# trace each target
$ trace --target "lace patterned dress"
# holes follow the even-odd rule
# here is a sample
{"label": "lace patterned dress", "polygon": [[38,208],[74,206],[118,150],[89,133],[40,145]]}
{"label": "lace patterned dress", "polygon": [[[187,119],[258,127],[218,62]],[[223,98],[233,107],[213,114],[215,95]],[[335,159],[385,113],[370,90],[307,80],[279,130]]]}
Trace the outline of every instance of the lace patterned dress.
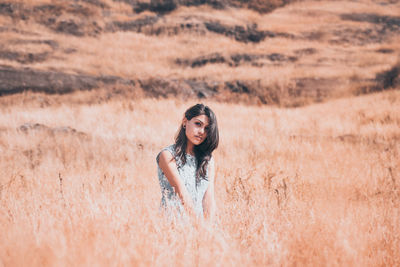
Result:
{"label": "lace patterned dress", "polygon": [[[157,155],[156,159],[158,168],[158,177],[161,189],[162,196],[161,201],[161,207],[169,209],[176,209],[180,212],[182,212],[183,208],[180,200],[178,195],[174,192],[173,188],[170,184],[165,175],[159,166],[159,157],[161,152],[165,150],[169,151],[175,159],[176,161],[180,178],[184,183],[187,190],[193,201],[194,207],[196,213],[198,217],[203,217],[203,208],[202,201],[209,184],[208,177],[208,171],[205,179],[201,179],[198,183],[195,176],[197,164],[195,157],[191,155],[186,153],[186,163],[183,165],[180,159],[176,157],[175,148],[174,150],[175,145],[171,145],[161,150],[162,151]],[[213,158],[210,159],[209,166],[213,163]]]}

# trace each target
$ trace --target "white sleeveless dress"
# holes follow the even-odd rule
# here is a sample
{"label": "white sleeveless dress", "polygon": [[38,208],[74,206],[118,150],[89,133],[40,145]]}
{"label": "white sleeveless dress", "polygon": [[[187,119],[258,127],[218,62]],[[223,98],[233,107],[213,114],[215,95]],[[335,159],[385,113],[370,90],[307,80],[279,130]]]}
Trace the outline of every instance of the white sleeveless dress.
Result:
{"label": "white sleeveless dress", "polygon": [[[201,179],[198,183],[196,180],[196,171],[197,165],[195,157],[191,155],[186,153],[186,163],[183,165],[180,159],[176,157],[175,149],[175,145],[171,145],[166,147],[158,154],[156,158],[158,169],[158,177],[161,189],[162,196],[161,201],[161,207],[168,209],[177,209],[179,213],[183,211],[182,204],[178,196],[174,191],[168,180],[163,172],[159,166],[159,157],[161,152],[165,150],[169,151],[175,159],[176,161],[180,179],[184,182],[185,186],[193,201],[195,211],[198,217],[203,217],[203,208],[202,201],[209,184],[208,177],[208,170],[205,179]],[[211,164],[213,164],[213,159],[212,157],[208,165],[208,169]]]}

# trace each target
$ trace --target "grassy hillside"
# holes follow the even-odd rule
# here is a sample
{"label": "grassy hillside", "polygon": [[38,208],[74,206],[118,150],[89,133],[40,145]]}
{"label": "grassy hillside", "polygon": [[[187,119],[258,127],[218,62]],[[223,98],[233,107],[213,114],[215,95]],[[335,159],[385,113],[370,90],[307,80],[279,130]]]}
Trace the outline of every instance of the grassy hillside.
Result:
{"label": "grassy hillside", "polygon": [[[66,2],[62,1],[22,1],[0,2],[0,94],[4,95],[28,90],[52,93],[68,93],[76,90],[107,89],[112,95],[121,94],[128,96],[133,92],[153,97],[203,98],[224,101],[295,106],[323,101],[327,99],[398,87],[399,82],[400,4],[395,1],[293,1],[183,1],[123,1],[99,0]],[[398,70],[388,79],[392,82],[386,85],[379,77],[394,69]]]}

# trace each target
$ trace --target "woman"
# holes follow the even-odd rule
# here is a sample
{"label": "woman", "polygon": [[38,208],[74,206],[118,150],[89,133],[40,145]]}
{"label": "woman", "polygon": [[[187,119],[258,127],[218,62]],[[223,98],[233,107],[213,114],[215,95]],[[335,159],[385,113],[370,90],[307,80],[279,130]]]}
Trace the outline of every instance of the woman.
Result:
{"label": "woman", "polygon": [[202,104],[198,104],[189,108],[185,113],[177,135],[175,139],[175,144],[169,146],[165,148],[157,155],[158,175],[162,193],[162,198],[161,203],[164,208],[171,210],[177,209],[179,213],[185,211],[190,215],[195,215],[213,222],[216,208],[214,194],[214,160],[211,153],[217,148],[219,141],[219,136],[216,116],[209,107]]}

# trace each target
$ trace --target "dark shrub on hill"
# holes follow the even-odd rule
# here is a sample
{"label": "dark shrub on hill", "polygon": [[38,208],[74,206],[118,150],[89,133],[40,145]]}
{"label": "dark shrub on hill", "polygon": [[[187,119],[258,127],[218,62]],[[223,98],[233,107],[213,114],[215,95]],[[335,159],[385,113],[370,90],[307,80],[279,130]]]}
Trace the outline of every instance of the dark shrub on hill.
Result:
{"label": "dark shrub on hill", "polygon": [[281,7],[297,0],[151,0],[150,2],[146,1],[134,0],[114,0],[127,3],[133,6],[134,11],[139,13],[147,10],[155,12],[160,14],[164,14],[170,12],[174,10],[181,5],[186,6],[191,6],[208,5],[218,9],[222,9],[229,6],[235,7],[248,8],[256,11],[261,13],[265,13],[270,12],[277,8]]}

